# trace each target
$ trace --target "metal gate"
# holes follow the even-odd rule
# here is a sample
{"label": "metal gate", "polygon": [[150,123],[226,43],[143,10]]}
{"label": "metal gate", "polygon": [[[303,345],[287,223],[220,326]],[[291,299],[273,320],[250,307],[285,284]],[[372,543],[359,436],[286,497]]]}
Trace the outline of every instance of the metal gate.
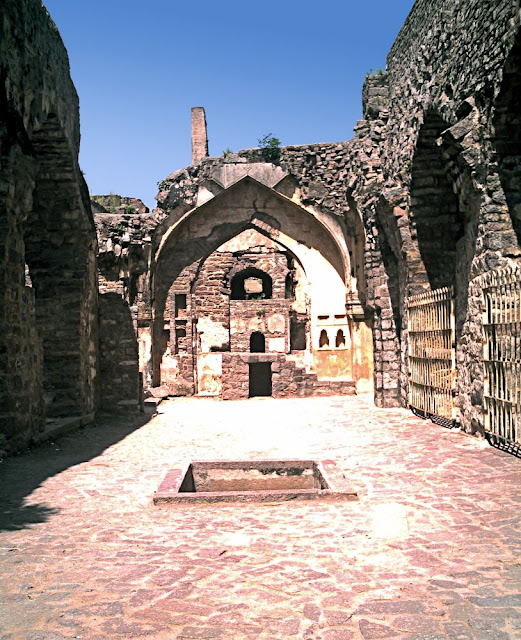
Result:
{"label": "metal gate", "polygon": [[414,413],[423,417],[429,417],[436,423],[446,426],[452,426],[457,422],[458,414],[455,404],[456,377],[454,297],[452,286],[410,297],[408,303],[409,367],[409,406]]}
{"label": "metal gate", "polygon": [[484,300],[483,328],[484,332],[484,429],[499,444],[519,447],[521,443],[521,267],[508,267],[483,274],[481,278]]}

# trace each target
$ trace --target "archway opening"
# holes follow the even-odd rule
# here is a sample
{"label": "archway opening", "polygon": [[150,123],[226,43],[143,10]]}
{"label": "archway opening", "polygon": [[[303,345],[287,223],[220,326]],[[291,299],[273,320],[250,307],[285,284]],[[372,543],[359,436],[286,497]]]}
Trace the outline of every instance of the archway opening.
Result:
{"label": "archway opening", "polygon": [[455,279],[457,258],[457,243],[464,235],[464,223],[459,206],[458,198],[454,192],[447,165],[437,141],[447,125],[437,113],[428,112],[420,132],[412,165],[410,197],[411,201],[410,211],[412,223],[417,235],[418,246],[431,288],[433,289],[452,285]]}
{"label": "archway opening", "polygon": [[97,304],[95,261],[96,235],[90,211],[87,188],[72,159],[70,148],[57,118],[51,114],[42,128],[34,133],[33,144],[38,164],[31,210],[28,215],[25,227],[24,238],[27,281],[34,289],[36,326],[43,345],[43,388],[47,417],[60,417],[91,413],[97,404],[95,390],[96,368],[89,363],[95,361],[96,351],[94,318]]}
{"label": "archway opening", "polygon": [[231,285],[231,300],[251,300],[272,299],[272,279],[268,274],[254,267],[250,267],[238,273],[232,278]]}

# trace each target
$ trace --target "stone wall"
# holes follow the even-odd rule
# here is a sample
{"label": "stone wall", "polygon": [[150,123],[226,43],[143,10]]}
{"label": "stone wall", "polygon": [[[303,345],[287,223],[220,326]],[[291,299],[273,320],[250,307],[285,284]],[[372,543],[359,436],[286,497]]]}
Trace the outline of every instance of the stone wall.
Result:
{"label": "stone wall", "polygon": [[231,332],[231,351],[242,352],[250,352],[251,333],[261,333],[265,339],[265,351],[285,353],[290,351],[289,334],[289,309],[291,305],[291,300],[275,299],[273,300],[230,300]]}
{"label": "stone wall", "polygon": [[122,412],[137,412],[141,409],[142,387],[139,370],[137,336],[129,306],[120,292],[114,291],[108,291],[100,295],[99,304],[100,364],[100,378],[102,382],[100,394],[100,405],[102,410]]}
{"label": "stone wall", "polygon": [[[485,4],[477,0],[433,3],[418,0],[388,56],[389,114],[385,124],[385,143],[382,152],[382,168],[389,205],[384,232],[390,245],[394,228],[399,230],[396,246],[397,262],[405,256],[405,271],[398,280],[401,292],[402,330],[400,338],[402,353],[407,351],[406,298],[417,290],[454,284],[456,290],[458,395],[463,427],[472,432],[482,421],[483,368],[482,363],[481,293],[473,284],[474,278],[485,271],[521,259],[519,235],[516,231],[518,192],[515,186],[519,165],[519,111],[514,105],[513,94],[518,91],[521,68],[519,54],[519,5],[508,0]],[[407,358],[402,358],[402,398],[406,391]]]}
{"label": "stone wall", "polygon": [[90,197],[99,242],[98,271],[100,298],[100,367],[101,405],[103,409],[134,412],[141,407],[143,380],[150,379],[150,372],[139,368],[139,349],[146,350],[150,334],[150,298],[149,275],[152,235],[159,222],[158,214],[150,212],[140,199],[111,194]]}
{"label": "stone wall", "polygon": [[222,400],[237,400],[251,398],[251,377],[257,374],[250,368],[260,365],[269,368],[271,387],[270,393],[259,395],[270,395],[275,398],[345,395],[356,395],[355,383],[351,381],[321,382],[317,380],[316,374],[309,373],[294,359],[283,354],[263,353],[222,353]]}
{"label": "stone wall", "polygon": [[30,441],[44,426],[45,417],[82,416],[84,422],[92,416],[98,404],[97,305],[95,256],[97,247],[87,188],[78,164],[79,134],[78,99],[70,78],[67,54],[56,28],[39,0],[4,0],[0,6],[0,197],[0,429],[6,450],[14,450]]}

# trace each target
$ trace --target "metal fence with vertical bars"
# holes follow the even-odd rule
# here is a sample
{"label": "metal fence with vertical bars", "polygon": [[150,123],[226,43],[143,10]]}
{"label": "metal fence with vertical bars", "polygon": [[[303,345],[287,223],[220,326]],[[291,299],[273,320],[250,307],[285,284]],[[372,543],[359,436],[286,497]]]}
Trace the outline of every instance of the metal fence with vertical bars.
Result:
{"label": "metal fence with vertical bars", "polygon": [[446,426],[452,426],[458,421],[458,414],[455,404],[456,376],[454,295],[452,286],[410,297],[408,303],[409,365],[409,406],[414,413],[423,417],[428,417],[436,423]]}
{"label": "metal fence with vertical bars", "polygon": [[500,445],[520,448],[521,444],[521,266],[512,266],[488,272],[481,276],[481,284],[484,301],[483,323],[484,341],[483,361],[484,365],[484,430],[495,441]]}

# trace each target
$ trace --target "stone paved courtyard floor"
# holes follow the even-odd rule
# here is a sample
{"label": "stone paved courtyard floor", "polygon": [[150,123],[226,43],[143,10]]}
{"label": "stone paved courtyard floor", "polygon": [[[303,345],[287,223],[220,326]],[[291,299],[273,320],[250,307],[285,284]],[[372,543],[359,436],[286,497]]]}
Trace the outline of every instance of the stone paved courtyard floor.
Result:
{"label": "stone paved courtyard floor", "polygon": [[[139,421],[108,419],[0,463],[0,636],[1,640],[126,639],[247,639],[365,640],[383,638],[496,640],[521,638],[521,461],[462,434],[420,420],[404,410],[376,410],[369,397],[280,400],[264,399],[225,403],[207,399],[175,399],[162,404],[156,417]],[[291,502],[287,503],[153,506],[152,497],[168,469],[187,459],[246,458],[333,458],[360,493],[360,502]]]}

